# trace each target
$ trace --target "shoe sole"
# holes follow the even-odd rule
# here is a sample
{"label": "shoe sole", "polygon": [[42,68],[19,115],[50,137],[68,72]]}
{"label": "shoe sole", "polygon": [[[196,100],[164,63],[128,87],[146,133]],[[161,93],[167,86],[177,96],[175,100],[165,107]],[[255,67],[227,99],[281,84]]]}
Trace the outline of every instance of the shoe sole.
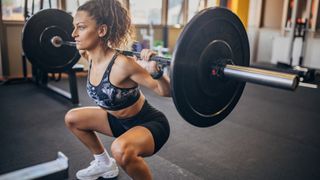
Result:
{"label": "shoe sole", "polygon": [[109,172],[101,175],[95,176],[89,177],[91,178],[81,178],[77,177],[78,180],[96,180],[101,177],[104,178],[108,179],[117,177],[119,175],[119,171],[114,171],[116,172]]}
{"label": "shoe sole", "polygon": [[118,176],[119,175],[119,171],[117,167],[117,170],[112,172],[108,172],[106,173],[99,177],[108,178],[114,178]]}
{"label": "shoe sole", "polygon": [[[88,177],[84,177],[80,178],[76,176],[78,178],[76,179],[83,180],[95,180],[101,177],[103,178],[107,178],[108,179],[117,177],[119,174],[119,169],[117,166],[116,170],[110,172],[110,171],[105,173],[101,175]],[[115,162],[115,161],[112,157],[111,159],[114,164]]]}

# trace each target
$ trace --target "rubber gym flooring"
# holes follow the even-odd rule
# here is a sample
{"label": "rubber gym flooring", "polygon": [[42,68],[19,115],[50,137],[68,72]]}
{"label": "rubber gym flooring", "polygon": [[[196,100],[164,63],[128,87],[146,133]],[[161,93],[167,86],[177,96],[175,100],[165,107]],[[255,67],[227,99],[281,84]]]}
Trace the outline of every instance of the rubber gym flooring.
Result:
{"label": "rubber gym flooring", "polygon": [[[299,88],[295,93],[251,84],[247,84],[239,103],[230,115],[223,121],[217,125],[209,128],[198,128],[190,125],[181,118],[175,108],[171,98],[160,97],[146,89],[142,89],[150,103],[165,113],[171,124],[171,136],[163,148],[155,155],[146,159],[154,175],[154,179],[179,180],[216,179],[214,180],[237,179],[243,180],[254,179],[265,180],[282,179],[304,179],[313,180],[320,179],[320,89]],[[75,179],[76,171],[87,166],[92,159],[92,155],[67,129],[64,124],[64,114],[73,107],[70,102],[30,83],[0,86],[0,174],[56,159],[57,151],[62,151],[69,159],[69,179]],[[85,78],[78,78],[81,106],[94,105],[85,92]],[[101,135],[103,142],[108,150],[113,138]],[[121,169],[118,179],[130,179]],[[67,82],[60,82],[56,85],[68,89]]]}

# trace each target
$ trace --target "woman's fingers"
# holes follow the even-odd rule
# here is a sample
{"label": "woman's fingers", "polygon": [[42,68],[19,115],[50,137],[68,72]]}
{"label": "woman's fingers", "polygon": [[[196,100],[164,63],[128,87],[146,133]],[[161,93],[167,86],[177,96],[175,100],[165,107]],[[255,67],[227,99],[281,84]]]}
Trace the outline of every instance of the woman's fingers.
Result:
{"label": "woman's fingers", "polygon": [[143,49],[140,54],[141,59],[147,61],[149,61],[152,56],[157,54],[153,51],[149,49]]}

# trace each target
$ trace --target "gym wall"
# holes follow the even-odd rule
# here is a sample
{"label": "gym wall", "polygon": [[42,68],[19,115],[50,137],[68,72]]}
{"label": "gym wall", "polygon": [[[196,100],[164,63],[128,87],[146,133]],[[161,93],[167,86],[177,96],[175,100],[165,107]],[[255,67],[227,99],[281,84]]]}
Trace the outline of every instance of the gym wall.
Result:
{"label": "gym wall", "polygon": [[[286,58],[287,54],[289,41],[288,33],[284,33],[284,24],[286,21],[286,6],[285,6],[288,2],[288,0],[280,0],[282,1],[274,0],[258,0],[256,1],[250,1],[249,15],[248,28],[248,35],[250,43],[251,53],[251,61],[257,62],[274,63],[278,61],[287,63],[290,61]],[[304,65],[308,67],[320,68],[320,62],[318,59],[320,53],[318,49],[319,49],[320,45],[319,30],[309,32],[307,37],[306,50],[304,61]],[[300,49],[302,44],[301,40],[299,38],[294,41],[293,62],[298,62]],[[318,20],[320,19],[319,12],[318,10],[318,16],[314,17]]]}
{"label": "gym wall", "polygon": [[282,16],[283,12],[284,0],[266,0],[268,1],[263,1],[263,8],[264,6],[262,17],[262,27],[267,28],[281,29]]}
{"label": "gym wall", "polygon": [[[16,22],[10,21],[12,22],[7,21],[9,22],[4,22],[4,26],[3,29],[5,32],[4,42],[5,42],[4,46],[7,46],[3,49],[6,49],[6,52],[1,52],[7,54],[3,57],[7,57],[7,59],[3,59],[4,63],[4,64],[8,65],[3,67],[8,69],[3,70],[5,74],[4,73],[5,76],[20,77],[23,75],[22,68],[22,59],[21,34],[24,23],[22,22]],[[30,75],[31,73],[31,67],[29,62],[27,62],[28,64],[28,71]]]}

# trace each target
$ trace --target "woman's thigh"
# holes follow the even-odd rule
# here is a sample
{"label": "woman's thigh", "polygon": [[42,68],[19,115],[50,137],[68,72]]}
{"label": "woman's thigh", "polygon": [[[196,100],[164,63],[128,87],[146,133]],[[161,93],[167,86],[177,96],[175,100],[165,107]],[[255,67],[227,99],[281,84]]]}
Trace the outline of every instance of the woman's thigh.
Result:
{"label": "woman's thigh", "polygon": [[69,111],[66,115],[66,121],[72,124],[77,128],[81,130],[90,130],[98,132],[109,136],[113,136],[108,119],[108,115],[106,111],[99,107],[89,106],[90,107],[85,107],[75,108]]}
{"label": "woman's thigh", "polygon": [[137,154],[137,155],[145,157],[146,156],[150,156],[153,154],[155,145],[154,140],[152,134],[149,129],[146,128],[142,126],[135,126],[124,133],[116,139],[114,143],[120,142],[126,144],[126,146],[129,146],[134,148]]}

